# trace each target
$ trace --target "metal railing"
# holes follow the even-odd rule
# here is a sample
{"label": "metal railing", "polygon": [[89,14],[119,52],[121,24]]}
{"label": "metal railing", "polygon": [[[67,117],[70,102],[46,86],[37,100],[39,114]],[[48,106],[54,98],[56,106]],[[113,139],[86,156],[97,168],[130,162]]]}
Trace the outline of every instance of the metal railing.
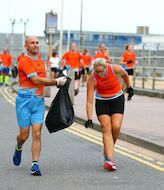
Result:
{"label": "metal railing", "polygon": [[[137,63],[134,69],[133,86],[134,87],[135,87],[143,89],[157,90],[164,91],[164,56],[145,56],[143,57],[138,57],[135,59],[139,62]],[[112,59],[113,63],[114,63],[118,64],[120,59],[121,58],[115,57],[113,58]]]}

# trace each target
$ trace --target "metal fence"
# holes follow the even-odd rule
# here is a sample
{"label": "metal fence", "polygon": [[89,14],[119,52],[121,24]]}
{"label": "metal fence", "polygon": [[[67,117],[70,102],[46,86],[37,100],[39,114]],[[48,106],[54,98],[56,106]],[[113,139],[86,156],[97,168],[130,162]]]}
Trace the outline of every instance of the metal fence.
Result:
{"label": "metal fence", "polygon": [[[142,57],[138,57],[136,58],[138,63],[136,65],[134,69],[133,86],[139,88],[144,89],[157,90],[164,91],[164,56],[146,56]],[[113,63],[118,64],[120,59],[119,57],[113,57],[112,60]]]}

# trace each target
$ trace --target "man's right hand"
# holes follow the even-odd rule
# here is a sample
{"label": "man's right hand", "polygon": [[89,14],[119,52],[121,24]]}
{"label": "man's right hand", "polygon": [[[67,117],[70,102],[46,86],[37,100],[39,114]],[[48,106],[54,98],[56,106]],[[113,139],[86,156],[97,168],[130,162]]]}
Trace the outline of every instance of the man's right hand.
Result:
{"label": "man's right hand", "polygon": [[64,86],[64,84],[65,84],[67,80],[66,77],[60,77],[56,79],[57,85],[58,86]]}
{"label": "man's right hand", "polygon": [[94,127],[92,121],[93,120],[88,120],[87,122],[86,120],[85,127],[88,128],[93,128]]}

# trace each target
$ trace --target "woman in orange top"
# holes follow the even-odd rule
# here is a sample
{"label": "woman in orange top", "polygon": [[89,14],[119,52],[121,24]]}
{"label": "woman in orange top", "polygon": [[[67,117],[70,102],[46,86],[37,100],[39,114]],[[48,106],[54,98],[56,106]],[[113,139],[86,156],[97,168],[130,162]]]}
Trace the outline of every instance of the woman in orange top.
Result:
{"label": "woman in orange top", "polygon": [[85,128],[93,127],[92,120],[94,93],[95,91],[95,102],[96,112],[97,116],[102,128],[103,137],[104,151],[104,169],[111,171],[116,170],[116,166],[114,160],[114,146],[119,135],[124,111],[124,95],[121,89],[120,84],[119,77],[122,77],[126,84],[128,89],[128,93],[134,92],[130,85],[129,78],[127,72],[121,67],[117,65],[111,65],[107,63],[105,59],[101,58],[94,59],[93,65],[94,69],[92,73],[88,79],[87,86],[87,100],[86,107],[88,120],[85,124]]}
{"label": "woman in orange top", "polygon": [[85,80],[87,81],[89,73],[89,69],[92,58],[88,53],[88,50],[86,49],[84,49],[82,54],[81,57],[83,62],[82,71],[81,69],[82,82],[82,86],[84,86]]}
{"label": "woman in orange top", "polygon": [[106,44],[100,44],[99,46],[99,50],[95,52],[94,59],[99,58],[105,58],[108,63],[112,62],[111,61],[111,57],[108,55],[107,48],[105,45]]}
{"label": "woman in orange top", "polygon": [[[127,72],[129,76],[129,78],[132,84],[133,78],[133,73],[134,73],[133,69],[135,65],[136,61],[136,54],[134,52],[134,46],[131,44],[127,44],[125,47],[126,52],[123,53],[121,58],[120,61],[120,65],[122,65],[122,66]],[[125,83],[122,84],[122,89],[125,90]],[[129,95],[128,100],[132,99],[131,98]]]}
{"label": "woman in orange top", "polygon": [[73,70],[74,74],[74,93],[76,96],[79,92],[80,80],[81,75],[80,74],[80,68],[82,65],[81,55],[79,51],[77,49],[76,43],[72,43],[70,47],[70,51],[66,52],[62,57],[62,64],[63,68],[65,65],[68,72],[71,68]]}

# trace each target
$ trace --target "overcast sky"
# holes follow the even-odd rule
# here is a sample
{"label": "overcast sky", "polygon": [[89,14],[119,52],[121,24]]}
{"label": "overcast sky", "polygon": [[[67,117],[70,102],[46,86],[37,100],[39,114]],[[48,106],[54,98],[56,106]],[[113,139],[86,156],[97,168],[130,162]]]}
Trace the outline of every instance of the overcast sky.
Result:
{"label": "overcast sky", "polygon": [[[150,27],[150,33],[157,34],[164,34],[164,0],[83,0],[83,30],[94,31],[119,32],[136,33],[136,27],[142,25]],[[16,19],[16,23],[14,28],[15,32],[23,33],[23,24],[18,23],[20,19],[24,20],[29,19],[29,21],[27,24],[27,35],[44,35],[43,32],[45,28],[45,13],[51,10],[58,13],[58,29],[60,29],[61,5],[61,0],[0,0],[1,4],[0,13],[0,32],[4,32],[11,33],[11,24],[10,19]],[[81,0],[63,0],[64,4],[63,15],[63,29],[68,30],[79,30],[80,26],[80,4]]]}

